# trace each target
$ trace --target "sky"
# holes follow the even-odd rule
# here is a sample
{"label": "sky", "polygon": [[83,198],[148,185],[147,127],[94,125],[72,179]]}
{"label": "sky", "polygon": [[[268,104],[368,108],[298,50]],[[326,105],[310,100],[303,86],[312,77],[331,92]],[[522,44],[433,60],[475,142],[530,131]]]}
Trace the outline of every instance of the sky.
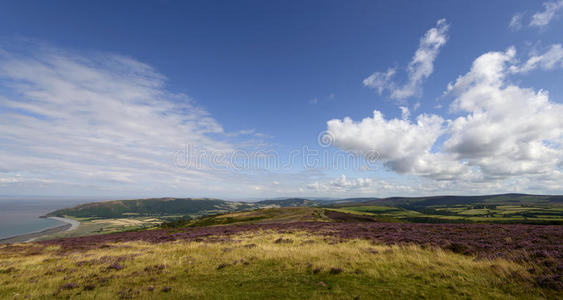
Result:
{"label": "sky", "polygon": [[215,197],[227,199],[254,199],[280,197],[374,197],[458,194],[519,193],[563,194],[563,0],[544,1],[71,1],[1,1],[0,6],[0,196],[62,196],[124,198],[173,196],[180,197]]}

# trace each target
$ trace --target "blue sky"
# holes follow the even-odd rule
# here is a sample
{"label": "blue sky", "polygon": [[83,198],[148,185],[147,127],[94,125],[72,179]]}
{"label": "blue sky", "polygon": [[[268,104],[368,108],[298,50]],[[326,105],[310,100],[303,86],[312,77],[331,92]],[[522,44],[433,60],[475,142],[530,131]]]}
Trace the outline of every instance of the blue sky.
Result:
{"label": "blue sky", "polygon": [[[563,1],[534,2],[530,1],[422,1],[286,1],[277,3],[260,1],[129,1],[92,3],[71,1],[4,1],[0,6],[0,111],[4,162],[0,163],[0,194],[139,196],[208,196],[230,198],[292,196],[374,196],[502,192],[562,193],[563,185],[561,154],[562,124],[558,121],[563,95],[562,51]],[[177,167],[171,158],[188,144],[211,151],[274,151],[283,157],[305,145],[318,151],[356,153],[363,161],[366,151],[378,152],[377,166],[369,170],[358,168],[307,168],[298,160],[282,171],[276,168],[208,168]],[[320,147],[316,141],[323,130],[334,140],[330,147]],[[498,69],[471,68],[476,60],[489,52],[484,68],[497,65]],[[502,76],[501,82],[483,81],[480,76],[490,71]],[[365,83],[371,75],[381,79],[389,70],[394,72],[385,82]],[[470,96],[476,93],[489,93],[477,103]],[[519,116],[531,122],[514,124],[509,120]],[[412,63],[416,52],[424,54],[419,63]],[[550,120],[536,129],[533,120]],[[428,37],[434,29],[441,42]],[[374,116],[374,109],[382,115],[381,120]],[[399,90],[406,96],[392,96]],[[549,92],[545,100],[541,91]]]}

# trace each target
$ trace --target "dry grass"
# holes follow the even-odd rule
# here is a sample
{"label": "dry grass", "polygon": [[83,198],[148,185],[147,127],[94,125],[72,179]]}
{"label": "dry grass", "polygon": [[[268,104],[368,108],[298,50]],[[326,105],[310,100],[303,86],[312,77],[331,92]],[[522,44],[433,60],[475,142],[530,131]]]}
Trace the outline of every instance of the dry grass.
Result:
{"label": "dry grass", "polygon": [[374,245],[367,241],[357,240],[335,243],[322,237],[302,232],[283,234],[272,232],[253,232],[232,237],[232,241],[217,243],[180,241],[158,244],[133,242],[108,245],[102,248],[83,252],[61,253],[57,247],[52,246],[42,249],[38,244],[0,247],[0,298],[83,298],[92,299],[125,298],[146,299],[163,298],[177,299],[194,298],[217,299],[265,298],[269,299],[306,298],[362,299],[381,298],[524,298],[531,299],[554,295],[533,285],[525,266],[503,260],[476,260],[472,257],[459,255],[438,249],[426,249],[416,246],[396,246]]}
{"label": "dry grass", "polygon": [[110,219],[94,220],[90,222],[95,223],[100,223],[113,225],[118,226],[135,226],[142,225],[148,223],[160,223],[157,221],[148,221],[151,220],[156,220],[154,219],[150,219],[144,220],[129,218],[121,218],[117,219]]}

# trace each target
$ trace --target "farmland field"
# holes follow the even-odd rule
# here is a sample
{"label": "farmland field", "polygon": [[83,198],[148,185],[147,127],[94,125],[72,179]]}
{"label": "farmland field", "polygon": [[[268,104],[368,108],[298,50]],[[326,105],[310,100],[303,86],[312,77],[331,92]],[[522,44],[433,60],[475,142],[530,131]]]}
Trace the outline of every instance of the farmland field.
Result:
{"label": "farmland field", "polygon": [[395,221],[425,223],[470,222],[505,223],[555,224],[563,224],[563,207],[560,205],[547,205],[527,204],[519,205],[473,204],[459,204],[457,205],[436,205],[420,207],[412,206],[389,206],[373,205],[341,206],[337,208],[328,208],[330,209],[341,212],[373,216],[385,221]]}

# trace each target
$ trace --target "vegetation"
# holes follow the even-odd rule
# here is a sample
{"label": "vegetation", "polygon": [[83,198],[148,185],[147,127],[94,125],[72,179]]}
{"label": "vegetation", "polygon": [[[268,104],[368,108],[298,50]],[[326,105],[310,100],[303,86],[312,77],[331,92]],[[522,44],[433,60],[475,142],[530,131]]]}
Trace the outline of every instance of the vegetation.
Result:
{"label": "vegetation", "polygon": [[123,200],[87,203],[73,208],[60,209],[46,215],[49,216],[69,216],[79,218],[119,218],[141,216],[159,216],[176,215],[179,217],[192,214],[199,215],[203,215],[213,213],[233,211],[250,209],[256,206],[251,204],[240,202],[233,202],[216,199],[172,198],[158,198],[154,199]]}
{"label": "vegetation", "polygon": [[286,198],[288,199],[268,200],[262,200],[255,203],[260,206],[289,207],[296,207],[317,206],[321,206],[319,205],[330,203],[330,201],[324,200],[324,201],[304,199],[302,198]]}
{"label": "vegetation", "polygon": [[286,207],[284,208],[268,208],[250,211],[230,213],[205,217],[188,222],[187,225],[191,227],[233,224],[252,224],[275,223],[300,222],[311,222],[315,221],[322,222],[334,221],[324,215],[324,209],[305,207]]}
{"label": "vegetation", "polygon": [[187,198],[155,198],[153,199],[121,200],[86,203],[75,207],[56,210],[46,215],[47,216],[69,217],[86,220],[95,219],[136,218],[145,216],[158,217],[162,219],[175,220],[183,218],[194,218],[207,215],[214,214],[249,210],[261,208],[276,207],[298,207],[317,206],[322,202],[298,198],[294,198],[281,200],[266,200],[255,202],[234,202],[217,199],[201,198],[203,199]]}
{"label": "vegetation", "polygon": [[[72,218],[81,222],[77,229],[70,231],[65,231],[40,237],[36,240],[47,240],[57,238],[76,237],[81,236],[105,234],[128,231],[142,230],[156,227],[170,220],[170,218],[152,217],[129,217],[125,218],[105,219],[77,218]],[[68,218],[70,216],[64,216]]]}
{"label": "vegetation", "polygon": [[467,256],[436,248],[425,248],[415,245],[393,245],[375,244],[367,240],[353,239],[338,241],[303,231],[284,232],[274,231],[244,231],[222,239],[212,236],[197,240],[182,240],[160,243],[137,241],[105,243],[93,248],[78,249],[55,243],[0,246],[0,298],[58,298],[97,299],[120,298],[151,299],[177,299],[194,298],[217,299],[265,298],[270,299],[362,299],[385,298],[486,298],[509,299],[514,298],[537,299],[558,297],[557,291],[537,285],[527,265],[498,258],[476,260],[474,256]]}
{"label": "vegetation", "polygon": [[[203,216],[214,215],[211,219],[201,219],[198,226],[238,223],[240,218],[255,222],[280,218],[273,211],[257,216],[254,212],[237,214],[237,212],[250,211],[262,208],[297,207],[310,209],[317,208],[330,208],[331,211],[373,217],[375,220],[389,222],[442,223],[469,223],[473,222],[500,223],[563,224],[563,196],[512,194],[503,195],[469,196],[399,197],[381,199],[377,198],[354,198],[331,201],[325,200],[311,200],[300,198],[294,198],[278,200],[266,200],[255,202],[233,202],[216,199],[168,198],[110,201],[90,203],[71,208],[63,209],[52,212],[47,216],[68,216],[86,221],[94,219],[112,219],[154,217],[161,222],[179,220],[185,224],[192,223],[184,221],[199,218]],[[216,215],[228,215],[230,213],[236,213],[224,218]]]}
{"label": "vegetation", "polygon": [[395,205],[365,205],[367,203],[362,203],[363,205],[350,205],[348,206],[342,205],[337,208],[331,208],[335,211],[372,216],[380,221],[395,222],[432,223],[517,223],[540,224],[563,224],[563,205],[559,204],[539,204],[531,203],[515,205],[506,205],[502,203],[490,204],[481,204],[477,203],[469,204],[441,204],[428,206],[420,205],[407,205],[403,204]]}
{"label": "vegetation", "polygon": [[445,205],[449,206],[456,205],[467,205],[471,204],[492,205],[496,204],[507,205],[519,205],[523,204],[540,205],[563,205],[563,195],[540,195],[518,194],[500,194],[498,195],[466,196],[442,196],[420,197],[401,197],[379,198],[351,198],[342,200],[345,206],[351,203],[362,203],[368,205],[375,205],[398,206],[406,208],[418,208],[429,207],[437,205]]}
{"label": "vegetation", "polygon": [[[252,298],[287,299],[458,298],[533,299],[558,298],[563,288],[561,277],[563,268],[563,232],[560,225],[500,224],[466,224],[473,222],[496,223],[515,220],[519,223],[542,218],[557,221],[561,213],[560,203],[552,199],[531,199],[514,201],[514,196],[494,200],[486,198],[481,202],[467,203],[456,198],[442,201],[425,198],[405,198],[391,202],[382,199],[331,203],[311,202],[297,199],[260,202],[254,206],[209,199],[160,199],[107,202],[82,206],[62,211],[87,216],[78,219],[83,222],[76,232],[63,233],[68,238],[0,246],[0,298],[68,298],[99,299],[111,298],[160,299],[248,299]],[[412,224],[413,220],[435,220],[440,223],[461,222],[465,224]],[[198,205],[187,212],[176,210],[189,203]],[[101,218],[101,213],[111,215],[118,211],[120,218]],[[167,219],[173,221],[154,226]],[[75,237],[93,233],[109,233]]]}

